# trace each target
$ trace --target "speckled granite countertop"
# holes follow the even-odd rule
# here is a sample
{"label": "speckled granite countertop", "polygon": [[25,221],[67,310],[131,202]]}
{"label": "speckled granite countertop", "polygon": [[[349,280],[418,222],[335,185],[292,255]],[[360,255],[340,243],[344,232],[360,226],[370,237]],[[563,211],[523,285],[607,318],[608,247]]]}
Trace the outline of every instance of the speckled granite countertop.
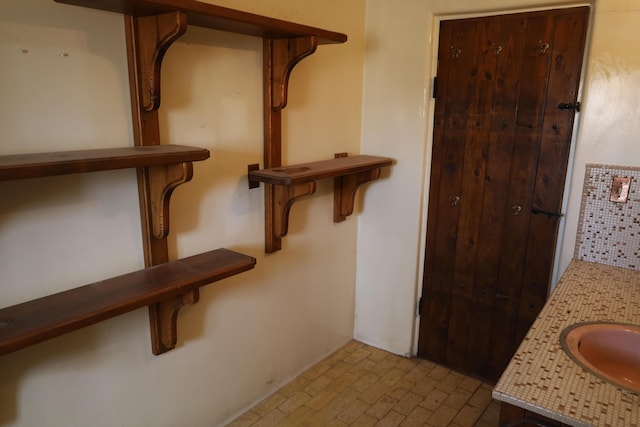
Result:
{"label": "speckled granite countertop", "polygon": [[493,398],[573,426],[640,426],[640,395],[621,389],[598,378],[585,370],[569,358],[561,348],[559,337],[564,328],[578,322],[599,320],[640,324],[640,271],[581,261],[573,259],[556,288],[522,343],[493,391]]}

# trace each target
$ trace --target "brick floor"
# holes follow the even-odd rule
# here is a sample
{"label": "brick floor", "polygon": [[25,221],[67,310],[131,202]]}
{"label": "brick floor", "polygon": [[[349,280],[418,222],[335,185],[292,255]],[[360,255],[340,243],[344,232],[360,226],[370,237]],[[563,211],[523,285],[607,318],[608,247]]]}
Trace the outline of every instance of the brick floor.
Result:
{"label": "brick floor", "polygon": [[336,352],[303,373],[298,377],[233,421],[226,427],[297,426],[393,426],[410,427],[415,426],[438,427],[498,427],[499,404],[491,398],[491,386],[476,379],[465,376],[428,361],[401,357],[356,341],[351,341]]}

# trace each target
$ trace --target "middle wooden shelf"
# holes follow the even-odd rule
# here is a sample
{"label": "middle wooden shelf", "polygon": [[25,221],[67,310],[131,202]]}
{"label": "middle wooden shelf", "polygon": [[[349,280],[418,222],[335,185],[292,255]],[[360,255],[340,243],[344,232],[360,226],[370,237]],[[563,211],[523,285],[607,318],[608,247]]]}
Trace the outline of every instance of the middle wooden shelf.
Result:
{"label": "middle wooden shelf", "polygon": [[394,162],[391,158],[367,155],[349,156],[345,153],[335,154],[335,159],[325,160],[260,170],[256,170],[255,165],[249,165],[248,177],[250,188],[256,187],[256,182],[264,182],[266,186],[265,191],[266,208],[265,233],[265,249],[267,253],[275,252],[280,249],[279,240],[287,234],[289,214],[292,205],[299,198],[313,194],[316,189],[316,180],[334,178],[334,211],[333,218],[334,222],[340,222],[353,213],[354,203],[356,190],[363,184],[378,178],[382,167],[389,166]]}

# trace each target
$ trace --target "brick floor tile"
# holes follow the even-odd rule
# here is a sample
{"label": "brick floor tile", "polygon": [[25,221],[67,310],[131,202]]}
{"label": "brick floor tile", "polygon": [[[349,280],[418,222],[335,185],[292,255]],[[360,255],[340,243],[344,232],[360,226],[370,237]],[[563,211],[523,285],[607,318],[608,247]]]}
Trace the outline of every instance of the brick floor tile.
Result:
{"label": "brick floor tile", "polygon": [[435,389],[428,394],[420,404],[422,406],[430,410],[435,411],[440,407],[449,395],[442,391]]}
{"label": "brick floor tile", "polygon": [[491,402],[492,398],[491,389],[486,387],[481,386],[477,389],[469,399],[468,402],[471,406],[474,406],[480,408],[485,408]]}
{"label": "brick floor tile", "polygon": [[279,393],[275,393],[264,400],[255,406],[252,410],[252,412],[256,413],[258,416],[263,417],[269,412],[276,408],[281,404],[287,400],[287,398]]}
{"label": "brick floor tile", "polygon": [[463,381],[460,383],[459,388],[461,388],[468,391],[474,392],[482,383],[483,382],[479,380],[474,378],[468,377],[464,377]]}
{"label": "brick floor tile", "polygon": [[439,365],[436,365],[429,371],[428,376],[438,380],[443,380],[450,372],[451,371],[447,368]]}
{"label": "brick floor tile", "polygon": [[458,412],[454,418],[453,422],[462,427],[473,427],[474,425],[479,419],[483,412],[478,408],[466,405]]}
{"label": "brick floor tile", "polygon": [[292,381],[281,388],[278,392],[279,394],[283,395],[288,398],[300,391],[306,386],[310,383],[310,380],[301,376],[296,378]]}
{"label": "brick floor tile", "polygon": [[428,425],[435,427],[446,427],[453,420],[457,413],[456,409],[449,407],[445,405],[441,405],[434,411],[432,415],[427,421]]}
{"label": "brick floor tile", "polygon": [[399,401],[387,395],[383,395],[381,398],[372,405],[370,407],[366,412],[368,414],[378,419],[382,419],[395,405]]}
{"label": "brick floor tile", "polygon": [[338,414],[337,418],[349,424],[354,422],[367,411],[370,407],[370,405],[360,400],[353,400],[347,405],[343,411]]}
{"label": "brick floor tile", "polygon": [[391,370],[395,367],[396,363],[396,361],[392,359],[386,358],[377,363],[371,370],[373,373],[382,377],[384,376]]}
{"label": "brick floor tile", "polygon": [[472,395],[473,393],[469,391],[461,389],[462,388],[457,388],[445,399],[444,404],[457,409],[461,409],[465,405]]}
{"label": "brick floor tile", "polygon": [[387,394],[387,395],[399,400],[403,399],[410,391],[411,387],[410,385],[402,384],[398,384],[394,386],[393,386]]}
{"label": "brick floor tile", "polygon": [[404,415],[394,411],[390,411],[377,423],[374,425],[377,427],[398,427],[405,418]]}
{"label": "brick floor tile", "polygon": [[280,421],[287,415],[277,409],[274,409],[262,417],[254,424],[250,427],[271,427],[278,426]]}
{"label": "brick floor tile", "polygon": [[345,362],[352,363],[356,363],[362,360],[366,359],[371,355],[371,351],[365,348],[360,348],[352,353],[344,359]]}
{"label": "brick floor tile", "polygon": [[379,349],[376,349],[371,352],[369,359],[373,360],[374,361],[379,362],[390,357],[394,359],[394,356],[387,352],[383,350]]}
{"label": "brick floor tile", "polygon": [[310,400],[312,398],[308,394],[301,392],[296,392],[288,399],[279,406],[278,407],[279,410],[287,414],[290,414]]}
{"label": "brick floor tile", "polygon": [[357,376],[349,372],[348,372],[332,381],[328,386],[330,388],[335,391],[340,392],[344,391],[345,389],[358,380]]}
{"label": "brick floor tile", "polygon": [[316,411],[320,410],[338,396],[338,393],[332,390],[324,390],[314,396],[304,404],[308,407]]}
{"label": "brick floor tile", "polygon": [[350,425],[353,427],[370,427],[375,425],[378,421],[377,419],[367,414],[363,414],[362,416],[358,418],[355,422]]}
{"label": "brick floor tile", "polygon": [[417,394],[409,392],[403,396],[401,400],[400,399],[392,409],[404,415],[409,415],[418,405],[423,399],[423,397]]}
{"label": "brick floor tile", "polygon": [[419,361],[416,359],[412,358],[402,357],[398,362],[396,365],[396,368],[401,370],[405,372],[409,372],[410,371],[414,368],[419,365]]}
{"label": "brick floor tile", "polygon": [[301,376],[309,380],[313,380],[323,374],[334,366],[332,363],[327,361],[323,361],[315,365],[304,372]]}
{"label": "brick floor tile", "polygon": [[346,427],[349,425],[337,419],[334,419],[325,425],[327,427]]}
{"label": "brick floor tile", "polygon": [[278,425],[280,427],[296,427],[308,425],[312,422],[309,421],[317,414],[312,409],[305,406],[301,406],[294,411],[290,414],[279,420]]}
{"label": "brick floor tile", "polygon": [[452,393],[457,388],[464,378],[463,376],[454,372],[449,372],[442,378],[441,378],[437,386],[437,388],[443,391],[448,393]]}
{"label": "brick floor tile", "polygon": [[381,379],[380,382],[385,385],[391,387],[398,383],[405,375],[405,371],[398,369],[394,367],[387,372]]}
{"label": "brick floor tile", "polygon": [[241,416],[225,426],[229,427],[248,427],[260,420],[260,416],[253,412],[250,411],[245,413]]}
{"label": "brick floor tile", "polygon": [[390,391],[390,388],[380,383],[375,383],[364,392],[361,396],[362,400],[369,404],[373,404],[385,394]]}
{"label": "brick floor tile", "polygon": [[311,396],[314,396],[321,392],[325,390],[329,384],[334,380],[326,375],[320,375],[300,389]]}
{"label": "brick floor tile", "polygon": [[437,381],[429,377],[425,377],[425,378],[417,383],[411,390],[411,391],[415,393],[423,396],[427,396],[431,392],[434,390],[437,385]]}
{"label": "brick floor tile", "polygon": [[345,373],[350,371],[352,364],[346,363],[348,362],[339,361],[330,369],[323,374],[328,377],[333,379],[337,378]]}
{"label": "brick floor tile", "polygon": [[420,406],[417,406],[403,421],[401,424],[402,427],[419,427],[424,426],[426,422],[433,414],[433,412],[427,409]]}
{"label": "brick floor tile", "polygon": [[354,389],[361,393],[365,392],[367,389],[380,380],[380,377],[374,374],[367,372],[356,380],[351,386]]}

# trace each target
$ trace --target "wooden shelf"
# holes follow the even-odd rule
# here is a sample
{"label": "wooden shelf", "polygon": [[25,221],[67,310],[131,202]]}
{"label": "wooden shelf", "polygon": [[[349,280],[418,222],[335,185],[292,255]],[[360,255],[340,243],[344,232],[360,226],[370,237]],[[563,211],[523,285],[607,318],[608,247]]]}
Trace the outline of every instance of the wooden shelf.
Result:
{"label": "wooden shelf", "polygon": [[265,229],[266,240],[265,245],[266,252],[270,253],[279,250],[281,246],[279,240],[287,234],[289,213],[294,202],[302,197],[315,193],[317,179],[334,178],[334,222],[340,222],[353,213],[354,203],[356,190],[363,184],[376,179],[380,176],[380,169],[393,163],[392,159],[384,157],[361,155],[348,157],[343,152],[333,159],[260,170],[249,170],[248,175],[250,187],[254,186],[253,182],[258,181],[268,184],[265,189],[269,194],[267,198]]}
{"label": "wooden shelf", "polygon": [[158,145],[105,149],[85,150],[61,152],[0,156],[0,181],[102,171],[129,168],[140,168],[142,175],[150,178],[151,184],[149,188],[149,220],[155,239],[165,238],[169,231],[169,202],[171,194],[176,187],[191,180],[193,174],[192,161],[206,160],[209,156],[209,150],[200,148],[172,145]]}
{"label": "wooden shelf", "polygon": [[83,173],[128,168],[154,166],[205,160],[209,157],[209,151],[201,148],[173,145],[162,145],[160,146],[133,147],[71,151],[0,156],[0,181],[41,177],[68,174]]}
{"label": "wooden shelf", "polygon": [[382,167],[391,165],[394,161],[390,158],[366,155],[351,156],[337,157],[332,159],[260,170],[249,172],[249,179],[276,185],[288,186],[323,179],[359,173],[368,171]]}
{"label": "wooden shelf", "polygon": [[[256,261],[252,257],[225,249],[219,249],[159,265],[6,308],[0,309],[0,355],[6,354],[105,320],[142,307],[167,301],[172,309],[164,312],[162,321],[163,329],[167,334],[162,343],[166,348],[154,348],[154,355],[175,346],[176,338],[176,317],[178,309],[185,303],[193,303],[197,301],[197,292],[195,299],[192,292],[202,286],[237,274],[252,269]],[[182,297],[188,295],[187,301]]]}
{"label": "wooden shelf", "polygon": [[181,12],[186,14],[188,23],[192,25],[265,38],[284,39],[313,36],[317,38],[319,44],[342,43],[346,41],[347,36],[343,34],[271,18],[227,8],[193,0],[54,0],[61,3],[127,14],[137,17],[164,14],[174,12]]}

